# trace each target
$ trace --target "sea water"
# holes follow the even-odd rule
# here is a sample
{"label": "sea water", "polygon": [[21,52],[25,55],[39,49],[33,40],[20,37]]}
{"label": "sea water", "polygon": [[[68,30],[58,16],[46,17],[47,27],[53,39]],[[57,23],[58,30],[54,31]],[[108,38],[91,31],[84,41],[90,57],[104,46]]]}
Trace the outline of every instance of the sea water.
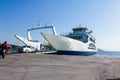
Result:
{"label": "sea water", "polygon": [[96,56],[101,57],[113,57],[120,58],[120,51],[108,51],[98,50],[98,53],[94,55]]}

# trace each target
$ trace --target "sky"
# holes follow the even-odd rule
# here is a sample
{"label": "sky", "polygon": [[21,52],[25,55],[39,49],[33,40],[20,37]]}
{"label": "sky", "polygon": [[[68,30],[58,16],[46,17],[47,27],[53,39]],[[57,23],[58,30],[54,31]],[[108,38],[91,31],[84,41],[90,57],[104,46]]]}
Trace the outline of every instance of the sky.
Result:
{"label": "sky", "polygon": [[[2,44],[5,40],[6,41],[11,44],[19,44],[19,43],[14,36],[14,35],[18,35],[27,38],[27,29],[38,26],[36,25],[39,24],[43,25],[48,24],[52,24],[55,26],[57,33],[58,34],[62,34],[70,32],[72,28],[79,26],[80,23],[82,26],[86,26],[88,29],[93,31],[92,35],[96,38],[96,44],[98,48],[105,50],[116,51],[120,51],[120,5],[120,0],[0,0],[0,41]],[[45,29],[47,30],[42,30],[32,31],[31,34],[34,40],[41,40],[42,35],[41,37],[40,33],[43,32],[48,32],[52,33],[52,30]]]}

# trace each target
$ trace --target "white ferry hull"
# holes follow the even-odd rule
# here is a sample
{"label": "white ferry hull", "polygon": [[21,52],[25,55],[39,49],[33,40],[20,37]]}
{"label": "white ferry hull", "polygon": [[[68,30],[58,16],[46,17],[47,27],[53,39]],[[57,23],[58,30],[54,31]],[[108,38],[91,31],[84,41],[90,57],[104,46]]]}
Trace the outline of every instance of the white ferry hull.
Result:
{"label": "white ferry hull", "polygon": [[78,55],[90,55],[98,53],[97,52],[97,50],[89,49],[88,48],[89,41],[88,43],[84,43],[80,41],[66,37],[62,36],[49,34],[43,33],[42,34],[42,35],[52,46],[53,47],[56,49],[59,54],[68,54],[75,55],[73,54]]}

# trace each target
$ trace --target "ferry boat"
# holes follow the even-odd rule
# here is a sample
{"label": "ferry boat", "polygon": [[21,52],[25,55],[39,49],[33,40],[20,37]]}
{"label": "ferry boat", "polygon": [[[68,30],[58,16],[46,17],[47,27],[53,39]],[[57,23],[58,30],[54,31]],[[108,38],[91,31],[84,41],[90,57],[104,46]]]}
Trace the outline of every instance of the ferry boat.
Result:
{"label": "ferry boat", "polygon": [[91,35],[92,31],[87,31],[89,30],[85,27],[80,26],[72,29],[73,31],[73,32],[63,36],[64,35],[55,35],[43,33],[41,33],[44,38],[49,42],[47,43],[50,43],[52,47],[54,47],[57,51],[58,54],[63,54],[78,55],[92,55],[97,53],[97,49],[95,40],[97,40]]}

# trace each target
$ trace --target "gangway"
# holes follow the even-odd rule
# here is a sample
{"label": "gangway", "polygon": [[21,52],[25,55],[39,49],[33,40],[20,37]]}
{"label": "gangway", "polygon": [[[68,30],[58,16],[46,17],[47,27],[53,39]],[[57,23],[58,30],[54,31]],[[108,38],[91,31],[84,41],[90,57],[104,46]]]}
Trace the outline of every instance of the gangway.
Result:
{"label": "gangway", "polygon": [[38,41],[31,41],[27,39],[17,35],[14,36],[24,44],[27,46],[30,46],[34,48],[38,51],[40,50],[40,44],[42,44]]}
{"label": "gangway", "polygon": [[16,35],[15,36],[15,37],[27,46],[29,46],[33,47],[37,50],[40,51],[40,47],[41,43],[38,41],[33,40],[31,36],[30,31],[41,29],[46,29],[51,28],[53,32],[54,35],[57,35],[56,31],[54,26],[52,25],[48,26],[46,25],[44,26],[40,26],[33,28],[27,29],[27,38],[24,38],[20,36]]}

